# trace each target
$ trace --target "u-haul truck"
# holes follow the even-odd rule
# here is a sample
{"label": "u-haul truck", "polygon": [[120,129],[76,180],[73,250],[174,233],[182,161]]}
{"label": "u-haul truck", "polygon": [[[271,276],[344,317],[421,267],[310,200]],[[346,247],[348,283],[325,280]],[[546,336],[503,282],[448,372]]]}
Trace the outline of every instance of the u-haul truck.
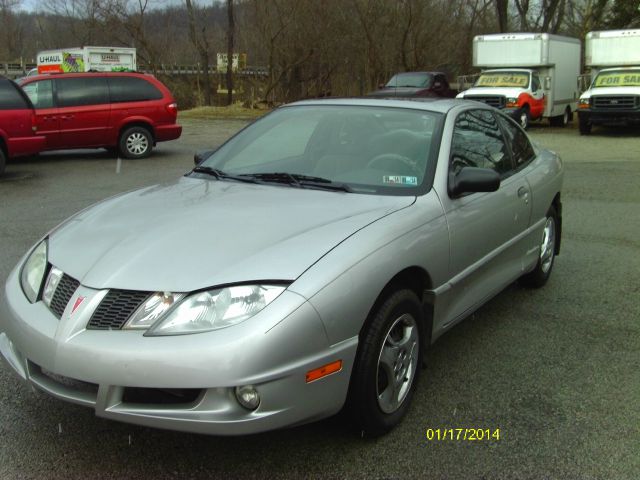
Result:
{"label": "u-haul truck", "polygon": [[553,126],[564,126],[569,122],[576,107],[578,92],[576,79],[580,72],[580,57],[581,45],[578,39],[543,33],[508,33],[476,36],[473,41],[473,66],[483,69],[473,87],[459,94],[458,98],[478,100],[503,110],[515,119],[524,129],[528,127],[530,120],[548,118]]}
{"label": "u-haul truck", "polygon": [[136,48],[114,47],[96,47],[88,46],[82,47],[42,51],[37,54],[37,74],[97,71],[137,71]]}
{"label": "u-haul truck", "polygon": [[590,70],[592,82],[590,88],[581,95],[578,106],[579,125],[580,133],[585,135],[590,133],[593,125],[640,124],[640,29],[624,30],[588,32],[585,42],[585,66]]}

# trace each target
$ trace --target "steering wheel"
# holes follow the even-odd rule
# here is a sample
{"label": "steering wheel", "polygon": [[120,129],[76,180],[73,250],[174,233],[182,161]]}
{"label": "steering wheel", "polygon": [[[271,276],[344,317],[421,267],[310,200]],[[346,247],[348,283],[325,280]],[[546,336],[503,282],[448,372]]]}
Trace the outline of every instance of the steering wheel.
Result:
{"label": "steering wheel", "polygon": [[402,155],[391,153],[386,153],[375,156],[367,163],[366,168],[384,170],[401,175],[420,177],[422,173],[419,169],[415,161]]}

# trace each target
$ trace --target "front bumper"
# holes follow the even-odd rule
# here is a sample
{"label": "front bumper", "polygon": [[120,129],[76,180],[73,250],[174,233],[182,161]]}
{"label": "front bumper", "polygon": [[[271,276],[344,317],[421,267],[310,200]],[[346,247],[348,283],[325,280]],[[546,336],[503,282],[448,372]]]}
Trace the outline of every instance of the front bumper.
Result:
{"label": "front bumper", "polygon": [[[0,355],[23,380],[60,399],[93,408],[98,416],[141,425],[207,434],[232,435],[255,433],[308,422],[329,416],[339,411],[345,401],[357,345],[357,337],[329,346],[321,320],[311,305],[297,294],[287,291],[256,316],[234,327],[207,333],[166,337],[144,337],[140,331],[116,331],[85,330],[85,325],[104,293],[80,285],[59,321],[41,301],[30,305],[19,287],[17,269],[9,277],[0,306]],[[242,407],[235,398],[234,388],[252,384],[260,394],[261,402],[256,410],[250,411]],[[343,361],[342,370],[314,382],[306,383],[306,372],[339,359]],[[159,392],[185,389],[196,394],[183,402],[161,402]],[[79,294],[87,298],[73,314],[72,305]],[[142,391],[150,394],[141,400],[130,393]]]}
{"label": "front bumper", "polygon": [[609,125],[632,124],[640,124],[640,110],[636,109],[604,110],[594,109],[584,109],[578,111],[579,118],[580,122],[593,124],[596,125]]}

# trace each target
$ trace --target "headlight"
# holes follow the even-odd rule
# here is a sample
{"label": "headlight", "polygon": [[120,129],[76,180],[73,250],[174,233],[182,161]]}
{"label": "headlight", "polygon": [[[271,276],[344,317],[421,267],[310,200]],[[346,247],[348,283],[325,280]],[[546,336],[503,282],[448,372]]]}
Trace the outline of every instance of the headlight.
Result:
{"label": "headlight", "polygon": [[35,247],[23,265],[20,277],[22,289],[25,295],[31,303],[35,303],[38,299],[47,265],[47,242],[44,240]]}
{"label": "headlight", "polygon": [[588,98],[580,98],[578,104],[578,108],[588,108],[590,105],[590,98],[586,97]]}
{"label": "headlight", "polygon": [[510,97],[506,99],[506,107],[517,107],[518,99],[519,98],[514,97]]}
{"label": "headlight", "polygon": [[286,286],[276,285],[241,285],[212,290],[193,294],[186,298],[153,326],[145,335],[169,335],[197,333],[220,329],[240,323],[248,319],[263,309],[285,290]]}

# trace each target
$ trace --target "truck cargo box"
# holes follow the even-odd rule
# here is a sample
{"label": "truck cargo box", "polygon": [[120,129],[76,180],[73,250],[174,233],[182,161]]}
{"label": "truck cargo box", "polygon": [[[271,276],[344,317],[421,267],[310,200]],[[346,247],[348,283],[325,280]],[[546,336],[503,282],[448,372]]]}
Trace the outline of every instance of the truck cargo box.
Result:
{"label": "truck cargo box", "polygon": [[630,30],[596,31],[587,33],[585,44],[585,66],[589,67],[628,66],[636,66],[640,65],[640,29]]}

